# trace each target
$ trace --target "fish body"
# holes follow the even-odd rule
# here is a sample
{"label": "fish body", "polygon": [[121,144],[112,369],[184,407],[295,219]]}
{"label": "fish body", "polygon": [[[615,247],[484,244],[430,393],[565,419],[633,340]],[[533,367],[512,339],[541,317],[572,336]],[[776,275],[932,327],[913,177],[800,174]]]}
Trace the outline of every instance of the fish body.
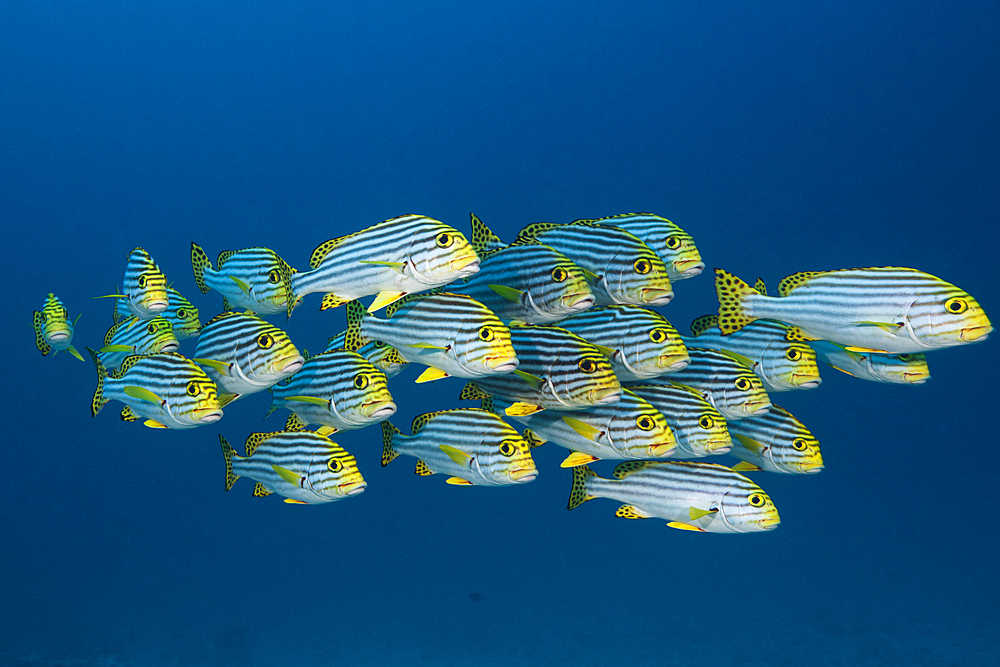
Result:
{"label": "fish body", "polygon": [[216,422],[224,415],[217,396],[217,386],[197,364],[176,353],[166,353],[127,357],[118,371],[109,374],[92,349],[88,348],[98,373],[98,384],[91,402],[92,416],[96,416],[108,401],[117,400],[125,404],[120,416],[124,422],[144,418],[147,426],[157,428],[187,429]]}
{"label": "fish body", "polygon": [[674,327],[658,313],[638,306],[626,305],[596,307],[564,320],[558,325],[587,340],[610,351],[609,360],[616,375],[623,382],[635,382],[682,370],[691,362],[684,343]]}
{"label": "fish body", "polygon": [[97,353],[103,365],[108,369],[118,369],[127,356],[175,352],[179,351],[179,342],[173,331],[173,324],[161,315],[147,320],[141,320],[134,315],[120,320],[109,329],[104,338],[104,345]]}
{"label": "fish body", "polygon": [[303,365],[304,359],[286,333],[274,325],[250,313],[228,311],[216,316],[205,325],[199,336],[194,358],[217,384],[224,404],[241,396],[262,391],[297,372]]}
{"label": "fish body", "polygon": [[479,258],[463,235],[452,227],[431,218],[419,215],[404,215],[380,223],[354,233],[325,242],[313,251],[310,261],[311,270],[294,274],[292,278],[293,298],[290,302],[289,310],[305,296],[315,292],[325,293],[321,309],[335,307],[365,296],[379,295],[370,307],[373,311],[407,294],[428,291],[479,271]]}
{"label": "fish body", "polygon": [[359,354],[343,349],[333,349],[306,359],[300,370],[288,381],[274,385],[271,389],[272,403],[269,413],[279,408],[287,408],[306,424],[319,424],[335,431],[359,429],[387,419],[396,412],[396,406],[387,386],[386,376]]}
{"label": "fish body", "polygon": [[191,248],[192,266],[196,283],[203,294],[213,289],[223,295],[225,310],[250,310],[260,315],[269,315],[288,312],[292,276],[296,271],[270,248],[258,247],[222,252],[217,259],[217,269],[213,269],[210,259],[200,246],[192,241]]}
{"label": "fish body", "polygon": [[41,311],[33,311],[33,327],[35,334],[36,346],[45,357],[51,352],[65,351],[82,360],[82,355],[72,346],[75,320],[71,322],[68,315],[68,311],[61,300],[52,293],[49,292]]}
{"label": "fish body", "polygon": [[732,422],[729,428],[734,442],[730,454],[751,465],[747,466],[736,465],[735,470],[747,470],[760,469],[765,471],[796,474],[811,474],[820,472],[823,468],[823,461],[818,441],[808,428],[786,410],[774,404],[766,415]]}
{"label": "fish body", "polygon": [[[355,352],[366,359],[389,378],[396,376],[409,364],[400,354],[398,350],[390,345],[381,341],[374,340],[362,345]],[[337,349],[346,349],[346,330],[328,340],[327,352]]]}
{"label": "fish body", "polygon": [[617,466],[613,472],[614,479],[605,479],[594,474],[587,465],[573,468],[573,481],[568,510],[599,496],[624,502],[615,515],[625,518],[638,519],[656,517],[666,519],[671,527],[704,532],[742,533],[772,530],[780,523],[779,515],[769,496],[752,480],[722,465],[696,462],[668,461],[627,461]]}
{"label": "fish body", "polygon": [[720,351],[730,351],[747,358],[768,392],[817,388],[821,383],[816,354],[798,328],[772,320],[756,320],[729,335],[723,335],[717,325],[717,317],[713,315],[696,318],[691,327],[694,338],[686,341],[689,345]]}
{"label": "fish body", "polygon": [[163,313],[168,306],[169,300],[166,277],[146,250],[137,246],[128,256],[121,294],[113,295],[123,299],[128,312],[142,320],[150,319]]}
{"label": "fish body", "polygon": [[[172,325],[174,334],[178,341],[197,336],[201,329],[200,314],[198,309],[185,297],[173,288],[167,286],[168,306],[159,316],[168,320]],[[122,320],[133,316],[128,306],[127,298],[121,297],[117,299],[113,320],[116,324]]]}
{"label": "fish body", "polygon": [[798,327],[809,337],[833,342],[858,351],[875,351],[889,353],[913,353],[984,340],[992,330],[991,324],[976,300],[964,290],[922,271],[899,267],[875,267],[870,268],[798,273],[787,277],[779,284],[777,297],[766,296],[726,271],[716,268],[716,288],[720,304],[719,326],[725,336],[758,319],[773,319]]}
{"label": "fish body", "polygon": [[395,348],[405,361],[425,365],[437,372],[427,371],[418,381],[438,379],[447,375],[468,378],[510,373],[516,369],[519,362],[511,342],[510,330],[490,309],[469,296],[442,292],[414,294],[397,301],[386,308],[386,320],[367,314],[359,301],[348,305],[348,328],[345,340],[348,349],[358,349],[372,340],[381,341]]}
{"label": "fish body", "polygon": [[677,440],[677,446],[673,458],[693,458],[729,453],[733,445],[726,419],[705,397],[703,393],[680,384],[666,382],[658,384],[631,384],[629,389],[664,415]]}
{"label": "fish body", "polygon": [[535,223],[522,229],[514,243],[536,241],[549,246],[564,254],[579,266],[593,274],[591,288],[596,298],[596,305],[629,304],[649,307],[666,305],[674,296],[666,267],[658,255],[636,236],[620,228],[594,224],[573,224]]}
{"label": "fish body", "polygon": [[597,219],[576,221],[572,224],[591,223],[617,227],[630,232],[651,247],[664,262],[671,282],[691,278],[703,272],[705,265],[691,236],[670,220],[651,213],[628,213]]}
{"label": "fish body", "polygon": [[451,476],[448,481],[452,484],[493,486],[526,483],[534,480],[538,473],[530,453],[527,441],[512,427],[490,412],[473,408],[462,408],[423,414],[415,418],[411,427],[412,435],[406,436],[388,421],[382,423],[383,437],[382,466],[387,465],[401,453],[418,458],[417,475],[444,474]]}
{"label": "fish body", "polygon": [[463,389],[460,398],[480,400],[485,396],[490,395],[513,404],[506,411],[507,415],[528,414],[544,409],[573,410],[617,402],[621,396],[622,388],[607,359],[594,345],[564,329],[546,325],[528,326],[511,326],[511,339],[520,362],[516,373],[480,377]]}
{"label": "fish body", "polygon": [[246,457],[238,456],[223,436],[219,435],[226,466],[226,491],[230,490],[238,477],[247,477],[256,481],[254,496],[265,496],[275,493],[285,497],[287,502],[297,504],[317,504],[331,502],[358,495],[366,489],[366,483],[358,468],[355,457],[323,435],[310,431],[282,431],[270,433],[253,433],[246,439]]}
{"label": "fish body", "polygon": [[815,340],[808,343],[815,352],[818,360],[838,370],[858,378],[876,382],[906,384],[922,384],[931,379],[925,353],[909,353],[897,354],[851,351],[840,345],[827,341]]}

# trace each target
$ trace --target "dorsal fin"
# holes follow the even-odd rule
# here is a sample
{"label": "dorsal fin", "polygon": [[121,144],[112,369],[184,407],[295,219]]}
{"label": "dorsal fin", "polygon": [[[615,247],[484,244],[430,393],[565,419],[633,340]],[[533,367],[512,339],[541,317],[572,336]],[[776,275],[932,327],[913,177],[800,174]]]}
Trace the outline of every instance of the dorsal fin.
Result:
{"label": "dorsal fin", "polygon": [[782,297],[788,296],[793,290],[815,277],[828,272],[814,272],[801,272],[790,275],[780,281],[778,288],[778,294]]}
{"label": "dorsal fin", "polygon": [[620,463],[613,471],[613,476],[618,479],[623,479],[632,474],[633,474],[650,466],[651,461],[635,460]]}
{"label": "dorsal fin", "polygon": [[470,212],[470,217],[472,232],[471,245],[475,252],[479,255],[481,259],[485,259],[484,253],[491,253],[505,246],[499,237],[494,233],[474,214]]}
{"label": "dorsal fin", "polygon": [[217,259],[216,265],[220,270],[224,263],[228,260],[234,255],[236,251],[229,250],[220,252]]}
{"label": "dorsal fin", "polygon": [[442,410],[419,415],[415,417],[411,425],[411,431],[414,436],[428,423],[437,416],[448,411]]}
{"label": "dorsal fin", "polygon": [[250,457],[261,444],[271,437],[272,433],[252,433],[247,438],[245,444],[246,456]]}
{"label": "dorsal fin", "polygon": [[349,234],[337,238],[331,239],[316,247],[310,257],[310,265],[312,269],[318,268],[329,253],[332,250],[349,238],[355,234]]}
{"label": "dorsal fin", "polygon": [[758,277],[754,285],[754,289],[764,296],[767,296],[767,290],[765,282],[762,278]]}
{"label": "dorsal fin", "polygon": [[718,315],[703,315],[692,321],[691,328],[692,335],[696,337],[703,333],[709,329],[714,328],[718,326]]}

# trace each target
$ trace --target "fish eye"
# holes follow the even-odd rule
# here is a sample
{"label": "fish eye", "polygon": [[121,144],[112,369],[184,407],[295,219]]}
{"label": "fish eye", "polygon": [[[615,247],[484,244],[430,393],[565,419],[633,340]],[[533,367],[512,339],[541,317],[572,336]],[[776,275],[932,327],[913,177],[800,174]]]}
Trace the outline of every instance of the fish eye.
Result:
{"label": "fish eye", "polygon": [[177,317],[180,319],[186,319],[188,316],[186,309],[182,308],[178,308],[176,312]]}
{"label": "fish eye", "polygon": [[281,276],[280,272],[276,269],[271,269],[268,274],[268,280],[271,284],[275,284],[280,282]]}
{"label": "fish eye", "polygon": [[199,385],[196,381],[190,381],[186,386],[186,392],[188,395],[193,397],[198,395],[200,393],[201,389]]}
{"label": "fish eye", "polygon": [[804,451],[807,449],[807,445],[806,441],[802,438],[795,438],[792,443],[792,447],[797,451]]}
{"label": "fish eye", "polygon": [[484,326],[479,329],[478,336],[480,340],[485,342],[492,341],[495,336],[493,329],[488,326]]}
{"label": "fish eye", "polygon": [[380,349],[386,346],[387,345],[385,342],[381,341],[374,341],[374,345],[375,347]]}
{"label": "fish eye", "polygon": [[801,359],[802,355],[801,351],[795,348],[789,348],[785,354],[786,358],[791,361],[797,361]]}
{"label": "fish eye", "polygon": [[441,232],[436,236],[435,241],[438,247],[445,248],[450,247],[454,242],[454,236],[447,232]]}
{"label": "fish eye", "polygon": [[952,298],[945,303],[945,307],[948,312],[954,314],[959,314],[964,312],[968,309],[968,305],[966,301],[960,298]]}
{"label": "fish eye", "polygon": [[145,288],[147,284],[147,278],[145,274],[140,274],[137,279],[137,285],[141,288]]}
{"label": "fish eye", "polygon": [[568,276],[568,272],[563,267],[557,267],[552,270],[551,275],[552,278],[555,282],[560,283],[566,280]]}
{"label": "fish eye", "polygon": [[709,415],[704,415],[700,417],[698,422],[700,427],[704,429],[711,429],[715,423],[713,418]]}
{"label": "fish eye", "polygon": [[597,365],[593,360],[588,358],[584,358],[579,361],[578,366],[580,370],[584,373],[589,374],[594,373],[597,369]]}
{"label": "fish eye", "polygon": [[655,422],[653,418],[647,415],[641,415],[636,420],[636,424],[638,428],[645,431],[649,431],[653,429],[655,425]]}
{"label": "fish eye", "polygon": [[763,494],[759,493],[754,493],[748,496],[748,500],[749,504],[753,507],[762,507],[765,503],[765,498]]}
{"label": "fish eye", "polygon": [[738,390],[743,391],[748,391],[752,385],[749,379],[744,377],[740,377],[735,381],[735,385]]}
{"label": "fish eye", "polygon": [[657,344],[662,343],[667,340],[668,335],[665,329],[659,328],[655,328],[650,331],[649,336],[650,341]]}
{"label": "fish eye", "polygon": [[354,379],[354,386],[358,389],[364,389],[369,386],[369,381],[368,377],[364,374],[358,374]]}
{"label": "fish eye", "polygon": [[273,346],[274,342],[274,338],[269,334],[265,333],[258,336],[256,340],[258,346],[262,349],[268,349]]}
{"label": "fish eye", "polygon": [[150,322],[147,326],[147,331],[149,334],[153,334],[156,332],[157,328],[156,323],[152,322]]}
{"label": "fish eye", "polygon": [[674,250],[680,247],[681,243],[680,239],[675,236],[670,236],[665,239],[665,244],[668,249]]}
{"label": "fish eye", "polygon": [[904,362],[908,362],[913,360],[915,355],[911,354],[900,354],[896,356],[900,361]]}
{"label": "fish eye", "polygon": [[344,465],[339,459],[335,458],[331,458],[328,462],[328,469],[334,473],[338,473],[344,469]]}
{"label": "fish eye", "polygon": [[500,446],[500,451],[502,455],[506,457],[510,457],[514,455],[516,451],[516,447],[512,442],[508,441],[503,441]]}
{"label": "fish eye", "polygon": [[652,270],[652,265],[650,261],[643,258],[639,258],[633,263],[633,267],[635,271],[639,274],[644,275],[648,273]]}

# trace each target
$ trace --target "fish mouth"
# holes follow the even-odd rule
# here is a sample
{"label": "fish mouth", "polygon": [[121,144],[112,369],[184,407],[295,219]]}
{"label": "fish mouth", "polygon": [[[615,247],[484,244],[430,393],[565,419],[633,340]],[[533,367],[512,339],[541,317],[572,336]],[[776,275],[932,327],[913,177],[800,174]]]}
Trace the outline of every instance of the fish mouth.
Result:
{"label": "fish mouth", "polygon": [[988,335],[993,329],[991,325],[983,325],[961,329],[960,339],[966,342],[975,342],[986,339]]}
{"label": "fish mouth", "polygon": [[509,477],[512,481],[520,483],[526,483],[532,481],[537,477],[538,473],[537,469],[533,468],[526,469],[513,470],[509,473]]}
{"label": "fish mouth", "polygon": [[358,495],[365,491],[367,484],[364,480],[358,481],[346,482],[339,485],[338,488],[341,493],[346,496],[353,496]]}
{"label": "fish mouth", "polygon": [[169,353],[176,352],[179,348],[179,343],[175,341],[167,341],[160,349],[160,352]]}
{"label": "fish mouth", "polygon": [[485,361],[485,366],[495,373],[501,374],[513,372],[517,368],[519,361],[516,356],[497,356],[493,357],[487,357]]}
{"label": "fish mouth", "polygon": [[767,414],[771,407],[770,401],[750,401],[743,404],[743,412],[750,414]]}
{"label": "fish mouth", "polygon": [[820,472],[825,466],[821,463],[806,463],[798,465],[798,470],[803,473],[810,474],[814,474]]}
{"label": "fish mouth", "polygon": [[678,275],[684,278],[690,278],[698,275],[702,273],[705,267],[705,263],[700,260],[679,260],[674,262],[673,263],[673,269]]}
{"label": "fish mouth", "polygon": [[816,375],[794,374],[792,376],[792,382],[797,388],[806,389],[816,388],[821,384],[822,380],[820,376]]}
{"label": "fish mouth", "polygon": [[68,340],[70,336],[69,336],[68,332],[62,331],[53,332],[48,335],[48,339],[52,342],[59,343]]}
{"label": "fish mouth", "polygon": [[303,365],[305,360],[303,356],[299,355],[294,355],[278,361],[275,366],[278,372],[292,374],[300,370]]}
{"label": "fish mouth", "polygon": [[596,299],[593,293],[579,293],[566,295],[561,298],[561,302],[564,308],[570,311],[582,311],[588,309],[594,305]]}
{"label": "fish mouth", "polygon": [[665,305],[671,301],[675,293],[670,289],[650,287],[651,288],[643,288],[640,292],[640,299],[644,304],[656,306]]}
{"label": "fish mouth", "polygon": [[165,311],[168,306],[168,299],[152,299],[142,303],[142,307],[146,310],[153,313],[159,313]]}
{"label": "fish mouth", "polygon": [[928,374],[920,373],[904,373],[902,377],[905,383],[914,384],[922,384],[926,382],[931,378]]}
{"label": "fish mouth", "polygon": [[780,518],[777,516],[769,516],[759,520],[757,523],[758,527],[764,530],[773,530],[776,526],[780,524]]}
{"label": "fish mouth", "polygon": [[213,423],[219,421],[223,415],[223,411],[218,408],[201,408],[193,411],[193,416],[197,422],[207,424]]}
{"label": "fish mouth", "polygon": [[468,274],[477,273],[480,269],[480,258],[474,254],[472,255],[464,256],[451,260],[449,264],[451,270],[455,272],[464,272]]}
{"label": "fish mouth", "polygon": [[366,417],[383,420],[393,415],[397,411],[397,407],[395,403],[391,401],[376,401],[374,402],[366,403],[362,405],[362,412]]}
{"label": "fish mouth", "polygon": [[685,357],[678,359],[677,355],[663,354],[658,357],[657,365],[667,373],[680,371],[686,368],[690,363],[690,357]]}
{"label": "fish mouth", "polygon": [[619,401],[622,393],[621,387],[611,387],[613,388],[595,389],[589,393],[593,405],[603,405],[615,403]]}
{"label": "fish mouth", "polygon": [[649,451],[653,457],[666,457],[672,455],[676,448],[676,443],[665,443],[651,446]]}
{"label": "fish mouth", "polygon": [[722,454],[729,453],[732,448],[732,442],[724,440],[710,440],[704,444],[704,450],[714,455],[717,454]]}

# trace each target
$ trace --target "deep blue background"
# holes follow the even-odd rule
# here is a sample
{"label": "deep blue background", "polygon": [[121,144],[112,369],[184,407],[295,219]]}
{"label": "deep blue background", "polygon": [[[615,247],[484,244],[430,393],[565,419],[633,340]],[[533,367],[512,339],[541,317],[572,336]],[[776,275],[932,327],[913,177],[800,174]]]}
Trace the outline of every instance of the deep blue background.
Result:
{"label": "deep blue background", "polygon": [[[784,519],[775,533],[743,536],[688,534],[652,521],[615,520],[613,502],[598,500],[566,513],[570,476],[556,447],[538,449],[539,480],[517,489],[457,488],[413,475],[411,459],[380,469],[377,427],[335,438],[357,456],[370,485],[362,496],[329,506],[297,507],[254,497],[246,479],[226,495],[217,432],[238,444],[253,430],[278,429],[284,415],[262,422],[266,395],[233,404],[217,427],[165,433],[118,421],[116,403],[90,418],[95,369],[66,355],[42,359],[33,345],[29,316],[53,290],[79,319],[76,344],[96,346],[111,323],[111,301],[93,301],[120,282],[128,250],[142,244],[208,320],[222,306],[218,294],[198,294],[190,272],[189,243],[196,240],[210,253],[266,244],[300,269],[317,243],[403,213],[424,213],[467,231],[471,210],[507,240],[526,223],[653,210],[692,232],[710,269],[676,286],[677,298],[663,312],[684,333],[693,317],[715,310],[712,266],[773,283],[790,272],[877,265],[915,266],[964,287],[1000,318],[998,275],[1000,8],[997,3],[731,2],[456,2],[284,3],[92,2],[0,3],[0,224],[6,331],[12,333],[6,381],[0,596],[0,664],[28,665],[117,660],[138,664],[339,664],[351,662],[647,664],[988,664],[999,660],[995,427],[1000,371],[995,341],[930,354],[932,381],[921,387],[876,386],[827,371],[821,389],[776,397],[820,437],[827,469],[811,478],[759,476]],[[419,412],[456,406],[461,381],[445,380],[417,392],[410,370],[392,382],[402,428]],[[298,346],[316,350],[345,324],[342,311],[317,313],[318,296],[298,310],[287,326]]]}

